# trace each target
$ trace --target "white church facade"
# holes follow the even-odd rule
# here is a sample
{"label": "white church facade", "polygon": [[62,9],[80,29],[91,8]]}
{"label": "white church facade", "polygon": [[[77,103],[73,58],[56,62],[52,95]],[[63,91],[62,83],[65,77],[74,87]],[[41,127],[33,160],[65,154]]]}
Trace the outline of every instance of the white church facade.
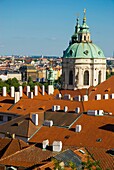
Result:
{"label": "white church facade", "polygon": [[89,28],[86,23],[86,16],[84,11],[84,16],[82,25],[80,27],[79,23],[79,19],[77,19],[77,23],[75,28],[75,32],[73,36],[72,35],[71,40],[67,49],[63,52],[62,65],[62,88],[65,89],[70,89],[74,90],[84,88],[88,88],[91,86],[95,86],[106,80],[106,59],[104,55],[102,50],[96,45],[92,43],[90,35]]}

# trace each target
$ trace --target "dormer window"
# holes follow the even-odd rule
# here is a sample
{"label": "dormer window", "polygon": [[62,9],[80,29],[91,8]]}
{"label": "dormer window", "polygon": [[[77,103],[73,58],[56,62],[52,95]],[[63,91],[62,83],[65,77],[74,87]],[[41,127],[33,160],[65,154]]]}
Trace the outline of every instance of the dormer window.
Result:
{"label": "dormer window", "polygon": [[99,56],[101,53],[101,51],[98,51]]}
{"label": "dormer window", "polygon": [[86,51],[82,52],[86,55],[89,55],[87,54],[89,53],[87,49]]}

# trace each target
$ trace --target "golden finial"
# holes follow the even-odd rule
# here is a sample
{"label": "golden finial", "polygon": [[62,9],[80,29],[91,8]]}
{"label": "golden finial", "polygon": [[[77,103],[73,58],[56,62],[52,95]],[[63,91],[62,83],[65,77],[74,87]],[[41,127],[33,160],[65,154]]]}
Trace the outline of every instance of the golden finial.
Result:
{"label": "golden finial", "polygon": [[84,18],[83,18],[86,22],[86,9],[84,9]]}

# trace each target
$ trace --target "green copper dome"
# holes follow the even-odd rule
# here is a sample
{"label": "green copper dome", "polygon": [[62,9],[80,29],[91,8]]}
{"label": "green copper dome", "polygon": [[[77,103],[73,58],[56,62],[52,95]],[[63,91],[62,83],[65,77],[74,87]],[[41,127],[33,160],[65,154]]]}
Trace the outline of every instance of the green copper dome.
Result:
{"label": "green copper dome", "polygon": [[86,42],[82,42],[80,43],[75,43],[69,46],[66,50],[65,52],[64,50],[63,58],[105,58],[105,57],[102,50],[97,46],[95,44],[87,42],[85,43]]}

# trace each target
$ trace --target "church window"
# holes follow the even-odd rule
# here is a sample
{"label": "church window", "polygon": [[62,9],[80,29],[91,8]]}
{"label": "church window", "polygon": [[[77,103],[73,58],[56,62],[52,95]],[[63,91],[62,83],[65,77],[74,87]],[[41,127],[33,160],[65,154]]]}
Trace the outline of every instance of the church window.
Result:
{"label": "church window", "polygon": [[85,71],[84,74],[84,85],[89,85],[89,71]]}
{"label": "church window", "polygon": [[86,41],[86,36],[84,36],[84,41]]}
{"label": "church window", "polygon": [[99,71],[98,76],[98,84],[102,83],[101,82],[101,71]]}
{"label": "church window", "polygon": [[69,74],[69,85],[73,85],[73,71],[70,71]]}

